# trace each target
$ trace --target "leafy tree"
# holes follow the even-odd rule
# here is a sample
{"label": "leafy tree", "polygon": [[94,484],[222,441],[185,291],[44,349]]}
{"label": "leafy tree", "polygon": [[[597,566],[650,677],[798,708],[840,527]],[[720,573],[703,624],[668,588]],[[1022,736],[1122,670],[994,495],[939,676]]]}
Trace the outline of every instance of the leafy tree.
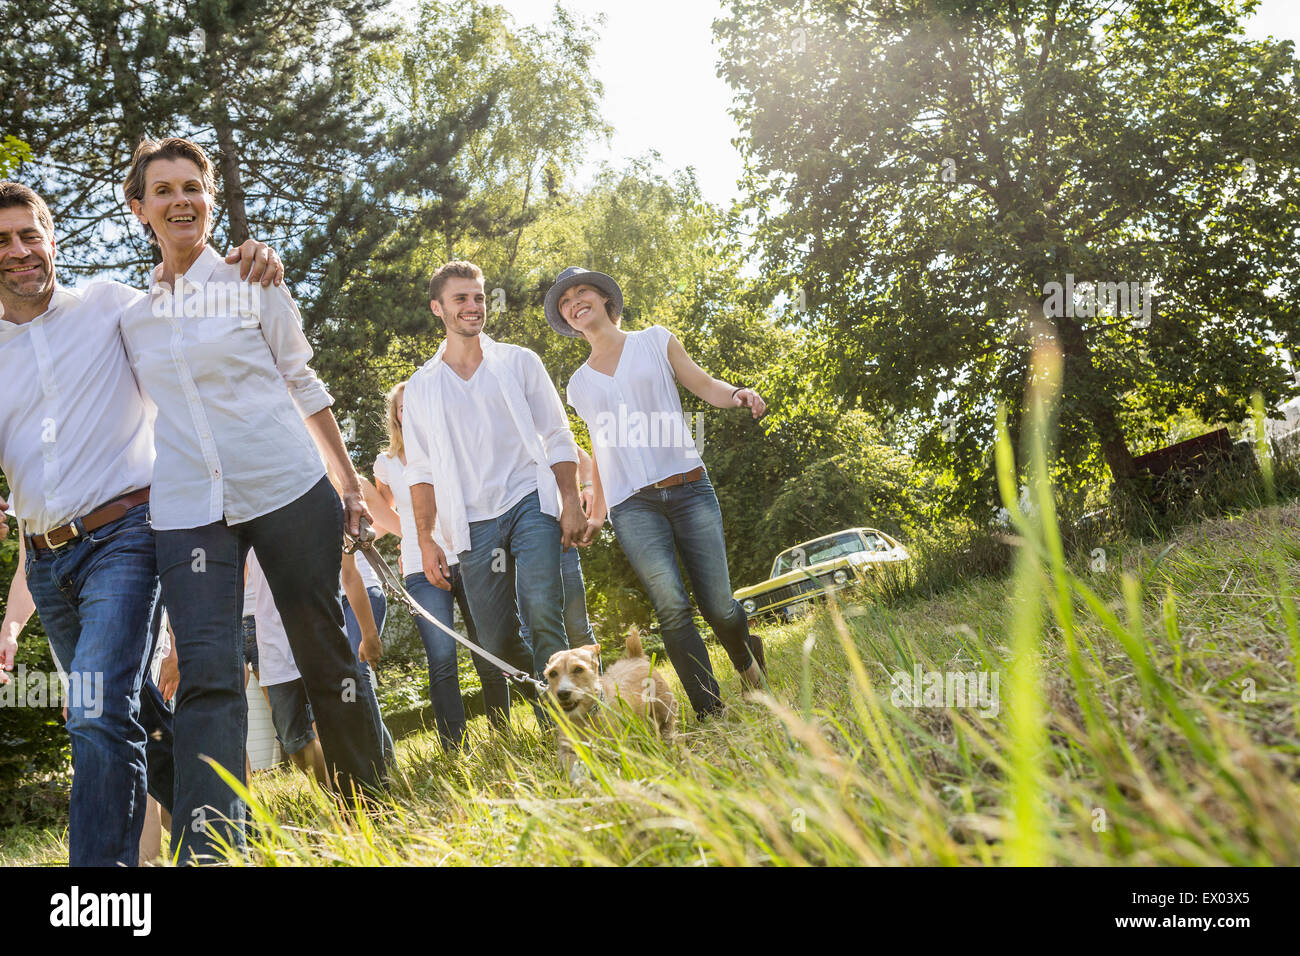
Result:
{"label": "leafy tree", "polygon": [[[745,129],[748,204],[767,276],[764,297],[787,296],[789,318],[813,332],[827,361],[820,375],[847,403],[876,410],[910,435],[923,459],[954,468],[967,507],[991,500],[992,411],[999,401],[1018,409],[1036,340],[1052,335],[1065,353],[1065,380],[1060,412],[1062,469],[1076,478],[1102,459],[1118,479],[1133,475],[1130,420],[1190,410],[1208,422],[1241,421],[1252,389],[1274,402],[1293,392],[1277,347],[1297,343],[1295,233],[1300,222],[1296,72],[1290,44],[1242,39],[1239,22],[1256,4],[1226,0],[1025,0],[1016,3],[945,0],[762,2],[735,0],[714,28],[722,46],[721,73],[738,92],[735,113]],[[1150,317],[1097,308],[1088,294],[1052,301],[1049,283],[1151,283]],[[1066,314],[1043,318],[1055,303]]]}
{"label": "leafy tree", "polygon": [[120,190],[134,147],[142,137],[187,136],[206,145],[220,175],[216,237],[236,245],[253,233],[289,252],[303,230],[329,215],[333,193],[326,185],[338,175],[354,172],[374,147],[368,127],[371,111],[356,97],[354,68],[363,49],[392,33],[379,16],[389,0],[169,0],[160,4],[123,0],[68,0],[55,4],[2,0],[5,23],[23,23],[23,41],[6,43],[0,53],[0,128],[9,128],[32,146],[31,175],[56,214],[64,269],[88,274],[107,267],[137,281],[157,259],[126,207]]}
{"label": "leafy tree", "polygon": [[521,277],[515,266],[525,233],[561,203],[565,180],[576,168],[586,141],[607,131],[598,114],[599,85],[590,74],[593,35],[590,26],[559,10],[548,28],[517,27],[503,8],[464,0],[446,3],[427,0],[415,11],[401,38],[371,48],[364,62],[362,90],[384,109],[384,145],[359,179],[342,184],[336,215],[305,239],[303,260],[323,267],[312,283],[315,296],[303,314],[321,347],[318,367],[353,426],[358,461],[367,464],[384,441],[382,394],[433,355],[443,331],[428,309],[427,283],[432,270],[449,258],[472,258],[484,267],[492,294],[489,308],[508,308],[511,314],[541,301],[534,279]]}

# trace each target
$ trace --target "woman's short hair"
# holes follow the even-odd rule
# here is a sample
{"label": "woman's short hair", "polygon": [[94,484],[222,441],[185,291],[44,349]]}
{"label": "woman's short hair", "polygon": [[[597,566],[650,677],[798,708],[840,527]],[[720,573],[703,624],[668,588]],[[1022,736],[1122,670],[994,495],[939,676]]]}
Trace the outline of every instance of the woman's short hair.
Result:
{"label": "woman's short hair", "polygon": [[[143,201],[145,197],[146,171],[150,163],[159,159],[182,159],[194,162],[200,173],[200,179],[205,192],[212,196],[216,195],[215,167],[202,147],[190,140],[177,137],[171,137],[158,140],[142,139],[136,148],[122,189],[129,207],[133,200]],[[156,244],[157,240],[152,227],[146,223],[145,230],[151,242]],[[209,216],[208,229],[212,229],[212,218]]]}
{"label": "woman's short hair", "polygon": [[51,240],[55,237],[51,213],[42,197],[29,187],[15,182],[3,181],[0,185],[0,209],[22,207],[31,209],[35,214],[39,224]]}

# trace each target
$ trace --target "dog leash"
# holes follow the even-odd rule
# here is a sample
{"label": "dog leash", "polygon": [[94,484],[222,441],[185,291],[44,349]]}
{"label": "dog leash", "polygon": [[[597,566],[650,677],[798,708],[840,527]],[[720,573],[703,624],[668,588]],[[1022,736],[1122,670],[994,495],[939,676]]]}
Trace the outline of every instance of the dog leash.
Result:
{"label": "dog leash", "polygon": [[480,656],[502,672],[510,680],[518,684],[531,686],[540,694],[548,692],[548,685],[525,671],[511,666],[439,621],[414,599],[405,588],[402,582],[387,564],[374,545],[376,535],[368,523],[363,520],[361,526],[361,534],[355,538],[345,532],[345,552],[354,554],[359,551],[372,566],[382,585],[392,596],[406,605],[412,616],[420,616],[436,626],[474,654]]}

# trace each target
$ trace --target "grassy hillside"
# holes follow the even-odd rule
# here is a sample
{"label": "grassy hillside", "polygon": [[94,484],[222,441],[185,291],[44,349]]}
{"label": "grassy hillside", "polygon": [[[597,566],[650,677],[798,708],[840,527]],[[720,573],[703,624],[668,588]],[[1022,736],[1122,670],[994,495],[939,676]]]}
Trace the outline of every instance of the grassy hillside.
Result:
{"label": "grassy hillside", "polygon": [[[865,601],[766,631],[772,695],[745,702],[720,650],[713,656],[729,705],[724,716],[700,726],[687,715],[678,744],[664,747],[635,725],[586,752],[590,780],[571,786],[526,708],[517,708],[509,737],[490,737],[483,719],[471,722],[471,752],[448,760],[430,733],[399,741],[399,780],[383,808],[346,820],[298,776],[280,770],[255,777],[253,792],[262,821],[251,843],[249,864],[950,864],[1015,862],[1065,864],[1300,864],[1300,704],[1296,682],[1300,637],[1282,574],[1293,583],[1300,560],[1300,503],[1202,523],[1164,543],[1107,547],[1105,566],[1084,554],[1057,571],[1029,563],[1005,581],[983,580],[927,602],[890,610]],[[910,706],[895,674],[985,672],[985,705]],[[59,833],[26,830],[3,833],[0,863],[57,863],[67,859]]]}

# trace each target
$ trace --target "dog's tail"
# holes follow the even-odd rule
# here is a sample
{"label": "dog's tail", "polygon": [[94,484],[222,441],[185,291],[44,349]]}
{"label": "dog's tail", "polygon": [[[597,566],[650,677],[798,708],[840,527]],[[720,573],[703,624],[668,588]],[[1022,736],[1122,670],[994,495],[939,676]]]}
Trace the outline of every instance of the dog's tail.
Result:
{"label": "dog's tail", "polygon": [[630,628],[626,638],[625,647],[625,655],[629,658],[635,658],[645,656],[643,649],[639,628],[634,625]]}

